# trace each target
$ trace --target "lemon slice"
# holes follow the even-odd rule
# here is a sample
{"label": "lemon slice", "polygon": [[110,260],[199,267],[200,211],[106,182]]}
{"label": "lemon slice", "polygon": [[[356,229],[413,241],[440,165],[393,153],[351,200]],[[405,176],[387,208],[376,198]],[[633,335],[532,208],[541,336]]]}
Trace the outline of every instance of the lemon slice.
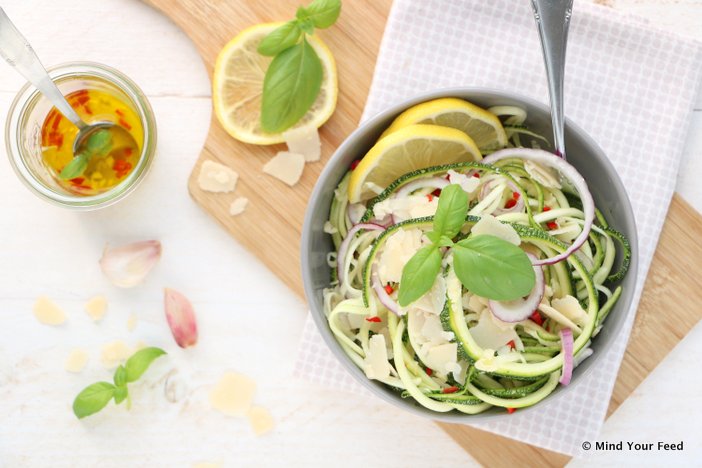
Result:
{"label": "lemon slice", "polygon": [[405,126],[379,140],[368,152],[352,172],[348,188],[350,203],[356,203],[371,198],[400,176],[416,170],[433,166],[460,162],[479,161],[482,157],[480,151],[471,138],[461,131],[447,127],[423,124]]}
{"label": "lemon slice", "polygon": [[[256,49],[261,41],[269,32],[284,23],[266,23],[247,28],[225,45],[217,57],[213,75],[213,101],[216,116],[227,132],[236,139],[248,143],[263,145],[282,143],[284,139],[281,133],[269,133],[262,130],[260,122],[261,103],[264,77],[272,58],[259,54]],[[307,36],[308,41],[317,53],[322,63],[323,75],[320,93],[312,106],[301,120],[291,128],[296,128],[309,125],[317,128],[324,124],[332,114],[336,106],[338,90],[336,65],[333,56],[325,44],[317,36]]]}
{"label": "lemon slice", "polygon": [[399,115],[381,137],[389,134],[401,128],[415,124],[435,124],[458,129],[469,135],[483,152],[490,151],[505,147],[507,143],[507,136],[498,118],[488,111],[461,99],[453,98],[442,98],[425,102],[414,106]]}

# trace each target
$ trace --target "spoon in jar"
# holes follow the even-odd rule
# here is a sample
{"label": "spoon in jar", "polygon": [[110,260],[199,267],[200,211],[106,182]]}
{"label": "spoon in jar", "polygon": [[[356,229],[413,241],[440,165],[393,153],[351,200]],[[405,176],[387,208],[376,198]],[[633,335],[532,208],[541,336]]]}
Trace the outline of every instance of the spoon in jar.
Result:
{"label": "spoon in jar", "polygon": [[564,101],[563,94],[566,50],[568,31],[572,12],[573,0],[532,0],[532,7],[538,30],[545,64],[550,99],[552,124],[556,154],[566,159],[564,131]]}
{"label": "spoon in jar", "polygon": [[121,133],[126,141],[133,140],[132,135],[120,126],[108,121],[102,121],[91,123],[85,123],[68,102],[50,77],[29,43],[13,24],[2,8],[0,8],[0,55],[43,94],[56,108],[62,114],[79,129],[73,144],[73,154],[80,154],[87,146],[89,137],[99,130],[103,129],[107,130],[114,136],[115,131]]}

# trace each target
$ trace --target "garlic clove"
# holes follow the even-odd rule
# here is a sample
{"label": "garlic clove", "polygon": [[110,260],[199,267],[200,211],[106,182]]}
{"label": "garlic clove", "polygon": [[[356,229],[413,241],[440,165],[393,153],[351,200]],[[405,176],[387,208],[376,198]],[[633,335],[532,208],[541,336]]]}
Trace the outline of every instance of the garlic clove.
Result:
{"label": "garlic clove", "polygon": [[162,249],[160,241],[154,240],[148,240],[134,243],[114,248],[106,246],[99,263],[103,272],[112,283],[113,285],[123,288],[130,288],[135,286],[141,282],[155,265],[160,258]]}
{"label": "garlic clove", "polygon": [[165,287],[165,296],[164,300],[166,317],[173,336],[176,342],[180,347],[185,348],[196,345],[198,338],[197,324],[193,307],[189,300],[179,292]]}

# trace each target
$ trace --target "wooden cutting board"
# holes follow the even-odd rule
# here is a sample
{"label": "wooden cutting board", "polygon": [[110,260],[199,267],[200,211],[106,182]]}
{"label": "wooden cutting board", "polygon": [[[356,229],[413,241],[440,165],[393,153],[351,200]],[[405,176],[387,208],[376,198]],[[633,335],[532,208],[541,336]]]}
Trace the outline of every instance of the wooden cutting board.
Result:
{"label": "wooden cutting board", "polygon": [[[320,35],[335,55],[338,68],[340,93],[336,112],[321,130],[323,158],[321,162],[307,165],[301,182],[292,188],[263,173],[262,167],[283,145],[264,147],[243,144],[229,137],[213,116],[210,131],[189,182],[189,190],[194,200],[240,242],[255,254],[300,296],[304,297],[299,268],[299,241],[306,202],[324,163],[343,140],[358,124],[366,99],[382,34],[392,0],[355,0],[344,2],[342,15],[333,29],[321,31]],[[702,231],[702,217],[677,195],[673,199],[657,253],[653,262],[630,341],[614,390],[608,414],[612,413],[694,325],[702,318],[702,280],[695,275],[688,276],[685,272],[695,271],[702,260],[702,247],[692,235]],[[194,42],[211,77],[216,56],[222,47],[241,30],[256,23],[285,20],[292,17],[301,0],[280,0],[273,2],[234,0],[145,0],[168,16],[189,35]],[[439,424],[442,428],[482,464],[493,466],[525,466],[525,459],[533,466],[563,466],[569,457],[461,425]],[[219,161],[236,169],[241,175],[236,195],[249,197],[250,203],[244,215],[232,217],[228,214],[229,206],[235,195],[220,195],[201,191],[196,182],[200,164],[207,159]],[[676,320],[669,320],[670,315],[660,312],[675,310]]]}

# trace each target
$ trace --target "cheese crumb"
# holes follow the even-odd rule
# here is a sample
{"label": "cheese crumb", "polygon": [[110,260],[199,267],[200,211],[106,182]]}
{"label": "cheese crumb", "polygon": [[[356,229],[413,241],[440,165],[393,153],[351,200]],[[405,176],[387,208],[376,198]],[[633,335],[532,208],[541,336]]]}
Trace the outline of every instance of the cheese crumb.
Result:
{"label": "cheese crumb", "polygon": [[127,327],[128,331],[132,331],[136,328],[138,320],[136,314],[132,313],[129,317],[127,321]]}
{"label": "cheese crumb", "polygon": [[248,204],[249,200],[245,197],[238,197],[231,203],[229,212],[231,216],[236,216],[244,212]]}
{"label": "cheese crumb", "polygon": [[263,171],[268,174],[273,176],[287,184],[293,186],[298,182],[303,172],[305,162],[305,158],[302,154],[280,151],[267,163],[263,166]]}
{"label": "cheese crumb", "polygon": [[226,166],[210,160],[205,160],[201,166],[198,178],[198,184],[200,188],[205,191],[219,193],[226,193],[234,191],[238,180],[239,174]]}
{"label": "cheese crumb", "polygon": [[303,127],[295,128],[285,131],[282,135],[288,147],[289,152],[294,153],[302,154],[306,162],[314,162],[319,160],[321,156],[321,143],[318,130],[312,126],[305,126]]}
{"label": "cheese crumb", "polygon": [[116,340],[104,345],[101,352],[101,362],[108,369],[117,367],[120,364],[130,356],[131,352],[126,343],[120,340]]}
{"label": "cheese crumb", "polygon": [[45,296],[42,296],[38,298],[33,307],[33,312],[38,321],[47,325],[54,325],[54,326],[63,324],[66,320],[65,313],[53,302]]}
{"label": "cheese crumb", "polygon": [[521,240],[519,235],[511,225],[502,223],[498,219],[491,215],[485,215],[472,227],[471,232],[475,235],[491,235],[499,238],[517,246],[521,245]]}
{"label": "cheese crumb", "polygon": [[101,320],[104,316],[107,308],[107,302],[104,296],[95,296],[88,301],[85,306],[85,310],[88,315],[96,322]]}
{"label": "cheese crumb", "polygon": [[250,408],[246,415],[247,415],[250,424],[256,436],[260,436],[272,430],[274,426],[274,421],[269,411],[262,407],[255,406]]}
{"label": "cheese crumb", "polygon": [[245,416],[252,404],[253,398],[256,387],[256,383],[251,379],[244,375],[231,372],[227,372],[222,377],[219,382],[211,391],[209,395],[210,404],[213,409],[217,410],[226,415],[233,416]]}
{"label": "cheese crumb", "polygon": [[65,362],[64,367],[67,372],[78,373],[82,371],[86,365],[88,360],[88,354],[84,350],[76,348],[70,353]]}

